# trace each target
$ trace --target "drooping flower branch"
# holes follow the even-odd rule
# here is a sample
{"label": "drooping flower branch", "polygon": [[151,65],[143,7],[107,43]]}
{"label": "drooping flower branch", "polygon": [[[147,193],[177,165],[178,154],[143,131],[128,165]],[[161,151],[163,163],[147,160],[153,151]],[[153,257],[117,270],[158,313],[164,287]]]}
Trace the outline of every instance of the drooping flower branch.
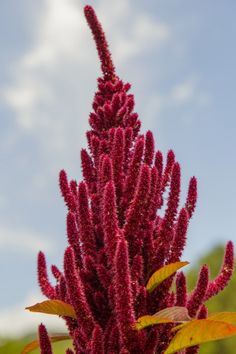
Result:
{"label": "drooping flower branch", "polygon": [[[93,35],[101,63],[103,76],[98,79],[98,90],[95,94],[89,120],[91,130],[87,132],[89,152],[84,148],[81,152],[83,182],[68,181],[66,172],[62,170],[59,177],[61,193],[68,209],[67,220],[67,235],[69,245],[64,254],[64,270],[60,271],[56,266],[52,265],[52,273],[56,281],[55,287],[49,282],[44,254],[40,252],[38,258],[38,280],[43,293],[47,298],[63,301],[73,306],[76,317],[64,316],[75,350],[68,349],[67,354],[110,354],[163,353],[173,337],[172,324],[168,323],[138,331],[134,328],[136,319],[147,314],[151,315],[165,308],[176,306],[187,307],[189,317],[203,319],[207,317],[207,311],[204,302],[222,290],[228,283],[233,271],[233,242],[228,243],[222,270],[215,280],[209,282],[207,265],[202,267],[196,287],[191,294],[187,294],[186,279],[183,273],[179,272],[175,280],[176,294],[171,287],[174,279],[174,273],[150,291],[146,288],[147,281],[153,273],[168,265],[180,261],[185,246],[189,221],[196,207],[197,195],[197,181],[195,177],[191,178],[185,205],[180,209],[180,194],[181,172],[180,166],[171,150],[167,153],[166,164],[161,151],[155,152],[154,135],[149,131],[144,135],[140,134],[140,122],[134,108],[134,97],[130,92],[130,83],[125,83],[117,76],[105,36],[101,26],[92,7],[86,6],[84,10],[85,16]],[[39,325],[39,335],[41,354],[51,354],[50,341],[44,325]],[[195,346],[190,349],[186,349],[186,353],[196,353],[199,347]],[[164,198],[167,194],[167,202],[165,207]],[[160,213],[164,207],[165,211]]]}

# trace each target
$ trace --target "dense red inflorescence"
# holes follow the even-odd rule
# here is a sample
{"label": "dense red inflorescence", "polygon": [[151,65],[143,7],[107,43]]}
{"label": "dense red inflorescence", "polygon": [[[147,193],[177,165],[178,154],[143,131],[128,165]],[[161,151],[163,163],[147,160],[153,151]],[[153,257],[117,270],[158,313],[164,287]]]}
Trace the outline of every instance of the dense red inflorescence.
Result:
{"label": "dense red inflorescence", "polygon": [[[214,281],[209,281],[208,268],[205,264],[201,269],[196,287],[191,294],[187,294],[186,279],[182,272],[178,273],[175,281],[177,293],[173,293],[171,287],[174,277],[166,280],[149,295],[145,286],[150,275],[164,265],[180,260],[185,244],[189,220],[195,209],[197,197],[197,182],[195,177],[191,178],[186,202],[184,208],[179,208],[181,170],[172,150],[168,152],[165,167],[162,153],[155,150],[153,135],[149,130],[145,136],[140,134],[140,122],[134,110],[134,96],[129,93],[130,84],[123,82],[116,74],[104,33],[92,7],[86,6],[84,10],[85,16],[93,34],[101,62],[103,77],[98,79],[98,88],[93,101],[93,109],[89,119],[91,130],[87,132],[89,151],[83,149],[81,153],[83,181],[77,185],[75,181],[69,182],[65,170],[60,173],[60,189],[68,210],[67,219],[67,233],[69,245],[64,254],[64,271],[60,271],[56,266],[52,265],[52,273],[57,281],[55,287],[49,282],[44,254],[40,252],[38,258],[38,279],[43,294],[50,299],[59,299],[71,304],[75,310],[77,319],[64,318],[73,341],[74,350],[68,349],[67,353],[85,354],[146,353],[163,353],[171,338],[171,325],[162,325],[136,332],[133,326],[136,318],[146,314],[152,314],[168,306],[186,306],[191,317],[204,318],[208,315],[203,302],[215,295],[226,286],[232,274],[233,266],[233,242],[228,243],[221,272]],[[45,326],[39,325],[39,332],[41,354],[51,354],[51,346]],[[198,347],[186,349],[186,353],[197,353]]]}

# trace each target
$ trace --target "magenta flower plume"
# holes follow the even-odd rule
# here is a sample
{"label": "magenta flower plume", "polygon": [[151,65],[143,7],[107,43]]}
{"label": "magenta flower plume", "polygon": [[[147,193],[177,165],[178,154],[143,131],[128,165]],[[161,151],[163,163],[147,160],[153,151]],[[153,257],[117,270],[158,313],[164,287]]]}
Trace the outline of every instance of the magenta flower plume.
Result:
{"label": "magenta flower plume", "polygon": [[83,286],[75,265],[75,259],[72,248],[68,248],[65,252],[64,263],[64,268],[66,280],[66,283],[69,295],[70,301],[74,308],[79,322],[81,323],[84,333],[84,335],[90,336],[94,327],[94,320],[91,312],[88,305],[85,294]]}
{"label": "magenta flower plume", "polygon": [[201,269],[196,287],[190,295],[190,297],[187,303],[187,306],[190,317],[194,317],[202,304],[207,290],[209,279],[209,271],[208,266],[204,265]]}
{"label": "magenta flower plume", "polygon": [[186,204],[186,206],[185,206],[188,212],[190,219],[195,209],[197,200],[197,179],[194,177],[193,177],[190,179],[188,193]]}
{"label": "magenta flower plume", "polygon": [[216,278],[216,279],[210,282],[207,291],[205,295],[205,301],[214,296],[224,289],[226,287],[232,276],[234,267],[234,249],[232,241],[228,241],[225,252],[224,260],[219,274]]}
{"label": "magenta flower plume", "polygon": [[41,354],[52,354],[52,349],[50,339],[48,335],[47,331],[44,325],[40,323],[38,331],[40,347],[41,351]]}
{"label": "magenta flower plume", "polygon": [[[87,5],[84,10],[85,16],[94,38],[101,63],[102,77],[98,78],[98,88],[92,103],[92,111],[89,116],[90,129],[87,133],[88,150],[82,148],[81,155],[82,181],[69,180],[65,171],[61,171],[59,177],[60,190],[67,208],[66,226],[68,246],[64,254],[64,267],[62,271],[54,265],[50,268],[56,285],[49,281],[45,257],[41,251],[38,256],[38,281],[42,292],[47,298],[64,301],[74,307],[74,316],[63,316],[73,343],[73,350],[67,349],[66,354],[163,354],[173,336],[172,324],[164,324],[137,331],[135,325],[137,318],[148,314],[152,315],[163,308],[175,306],[183,306],[187,308],[190,316],[194,318],[203,318],[207,316],[206,300],[215,295],[227,285],[233,273],[233,242],[227,244],[224,261],[219,275],[213,281],[209,281],[207,265],[201,268],[197,284],[192,293],[188,294],[185,274],[181,272],[172,275],[150,292],[147,286],[149,277],[162,267],[180,261],[185,247],[189,222],[195,210],[197,199],[197,180],[193,176],[190,181],[185,205],[181,205],[181,168],[172,150],[168,151],[166,159],[159,150],[155,151],[154,135],[149,131],[143,135],[139,133],[141,124],[135,111],[134,97],[130,92],[131,85],[122,81],[117,75],[103,30],[92,7]],[[40,324],[39,331],[41,353],[48,354],[52,353],[50,341],[44,326]],[[200,349],[196,346],[186,350],[185,353],[196,353]]]}
{"label": "magenta flower plume", "polygon": [[133,305],[133,296],[131,286],[131,279],[129,265],[128,250],[128,246],[125,240],[122,235],[117,245],[115,257],[114,268],[115,274],[114,283],[115,306],[117,317],[117,324],[120,335],[120,340],[121,348],[125,348],[128,349],[130,345],[130,340],[134,340],[131,335],[133,325],[135,321],[135,317]]}
{"label": "magenta flower plume", "polygon": [[115,73],[115,69],[113,64],[112,62],[111,55],[109,51],[107,42],[105,36],[105,35],[94,11],[92,7],[90,6],[85,6],[84,10],[85,16],[93,34],[101,64],[102,71],[104,75],[108,79],[112,79]]}
{"label": "magenta flower plume", "polygon": [[41,290],[44,295],[50,299],[54,299],[55,297],[55,290],[51,284],[50,283],[48,278],[46,262],[45,256],[43,252],[39,252],[38,257],[38,280]]}
{"label": "magenta flower plume", "polygon": [[177,275],[176,280],[176,300],[175,305],[178,306],[186,306],[187,298],[187,293],[186,278],[183,272],[179,272]]}
{"label": "magenta flower plume", "polygon": [[104,337],[103,332],[100,326],[98,325],[97,324],[94,328],[92,335],[91,346],[91,351],[92,353],[103,354],[105,353],[104,348]]}

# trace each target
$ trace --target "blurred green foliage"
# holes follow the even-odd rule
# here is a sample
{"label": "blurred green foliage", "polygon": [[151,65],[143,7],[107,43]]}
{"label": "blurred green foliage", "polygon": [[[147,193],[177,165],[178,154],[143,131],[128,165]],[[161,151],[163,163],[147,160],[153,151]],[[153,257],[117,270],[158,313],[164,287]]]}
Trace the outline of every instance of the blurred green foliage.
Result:
{"label": "blurred green foliage", "polygon": [[[35,340],[36,336],[31,335],[23,338],[10,339],[6,339],[0,338],[0,354],[20,354],[22,351],[25,345],[29,343],[34,340]],[[53,353],[56,354],[65,354],[65,352],[67,348],[71,348],[71,341],[65,341],[59,342],[53,344]],[[32,351],[32,354],[40,354],[40,353],[39,349]]]}
{"label": "blurred green foliage", "polygon": [[[193,289],[196,283],[200,266],[204,264],[208,264],[210,268],[211,278],[214,278],[218,273],[220,269],[224,254],[224,249],[221,245],[214,248],[211,252],[201,258],[190,270],[187,275],[189,291]],[[236,298],[235,294],[236,288],[236,273],[235,271],[232,280],[226,289],[214,298],[208,301],[207,304],[210,313],[224,311],[236,311]],[[236,338],[234,337],[228,339],[207,343],[201,346],[200,354],[236,354]],[[27,337],[16,339],[6,339],[0,338],[0,354],[20,354],[25,345],[35,339],[35,336],[27,336]],[[71,342],[69,341],[58,342],[53,344],[53,354],[64,354],[67,348],[71,346]],[[39,354],[40,350],[36,350],[31,353],[34,354]]]}
{"label": "blurred green foliage", "polygon": [[[211,278],[214,278],[218,273],[221,267],[223,261],[224,253],[224,248],[221,246],[216,246],[211,252],[199,259],[195,266],[191,268],[187,275],[189,290],[193,289],[196,283],[199,269],[203,264],[208,264],[210,269]],[[232,279],[227,287],[224,291],[220,293],[215,297],[211,299],[206,303],[209,311],[209,313],[225,311],[236,311],[236,298],[235,294],[236,290],[236,272],[234,272]],[[231,338],[227,339],[204,344],[201,347],[200,354],[236,354],[236,336]]]}

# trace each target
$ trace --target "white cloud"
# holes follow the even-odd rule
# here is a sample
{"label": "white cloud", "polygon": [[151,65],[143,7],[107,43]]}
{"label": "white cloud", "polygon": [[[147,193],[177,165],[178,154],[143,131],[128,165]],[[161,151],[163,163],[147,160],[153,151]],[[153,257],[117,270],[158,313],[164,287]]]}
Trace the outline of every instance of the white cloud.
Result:
{"label": "white cloud", "polygon": [[21,336],[25,335],[29,333],[36,332],[39,324],[44,323],[49,331],[53,333],[67,333],[67,330],[62,319],[57,316],[48,315],[44,314],[34,313],[25,310],[25,307],[29,306],[41,301],[45,300],[40,293],[30,292],[26,297],[23,303],[17,305],[11,308],[7,308],[1,309],[0,324],[0,332],[2,337],[11,337]]}
{"label": "white cloud", "polygon": [[187,80],[183,82],[182,82],[174,87],[171,93],[172,99],[176,104],[182,104],[190,101],[194,98],[195,90],[196,86],[194,81],[192,80]]}
{"label": "white cloud", "polygon": [[[179,108],[183,109],[187,107],[195,105],[201,107],[203,107],[209,104],[210,98],[209,94],[201,88],[201,80],[194,75],[191,75],[180,82],[172,86],[165,94],[155,93],[149,96],[149,99],[146,106],[145,117],[145,125],[150,126],[151,122],[155,117],[159,117],[162,111],[168,108]],[[188,121],[190,118],[189,113],[188,115]],[[186,118],[183,119],[186,120]]]}
{"label": "white cloud", "polygon": [[200,87],[199,86],[199,80],[195,77],[190,77],[174,86],[170,93],[170,97],[173,104],[180,105],[187,104],[193,102],[195,102],[201,105],[202,104],[207,104],[209,98],[206,92],[202,92]]}
{"label": "white cloud", "polygon": [[[39,136],[43,130],[46,142],[52,145],[53,149],[62,150],[68,144],[68,136],[65,131],[74,132],[74,125],[81,130],[87,129],[87,116],[78,125],[76,110],[77,96],[78,92],[75,87],[71,87],[71,96],[73,100],[69,102],[67,88],[62,88],[68,80],[67,76],[81,78],[76,87],[84,87],[90,82],[94,81],[91,71],[99,60],[94,56],[95,51],[91,36],[83,15],[83,5],[75,0],[45,0],[44,9],[40,16],[39,21],[35,21],[34,38],[31,47],[19,60],[12,70],[14,77],[12,84],[4,90],[2,94],[9,106],[15,111],[18,124],[23,130],[33,132]],[[98,2],[96,6],[97,11],[100,16],[110,40],[116,62],[123,62],[129,60],[136,54],[166,41],[170,35],[170,28],[166,25],[155,21],[147,15],[139,13],[132,13],[128,0],[111,3],[107,0]],[[90,102],[92,97],[88,98],[80,95],[81,102]],[[88,108],[80,105],[81,113]],[[87,76],[86,82],[84,72]],[[70,107],[72,101],[74,106]],[[79,130],[77,136],[81,135]]]}
{"label": "white cloud", "polygon": [[48,252],[52,251],[52,245],[49,241],[45,239],[45,236],[35,232],[29,230],[25,230],[21,229],[21,230],[11,227],[5,227],[1,225],[0,228],[0,250],[7,250],[11,249],[11,251],[25,253],[35,253],[41,250]]}

